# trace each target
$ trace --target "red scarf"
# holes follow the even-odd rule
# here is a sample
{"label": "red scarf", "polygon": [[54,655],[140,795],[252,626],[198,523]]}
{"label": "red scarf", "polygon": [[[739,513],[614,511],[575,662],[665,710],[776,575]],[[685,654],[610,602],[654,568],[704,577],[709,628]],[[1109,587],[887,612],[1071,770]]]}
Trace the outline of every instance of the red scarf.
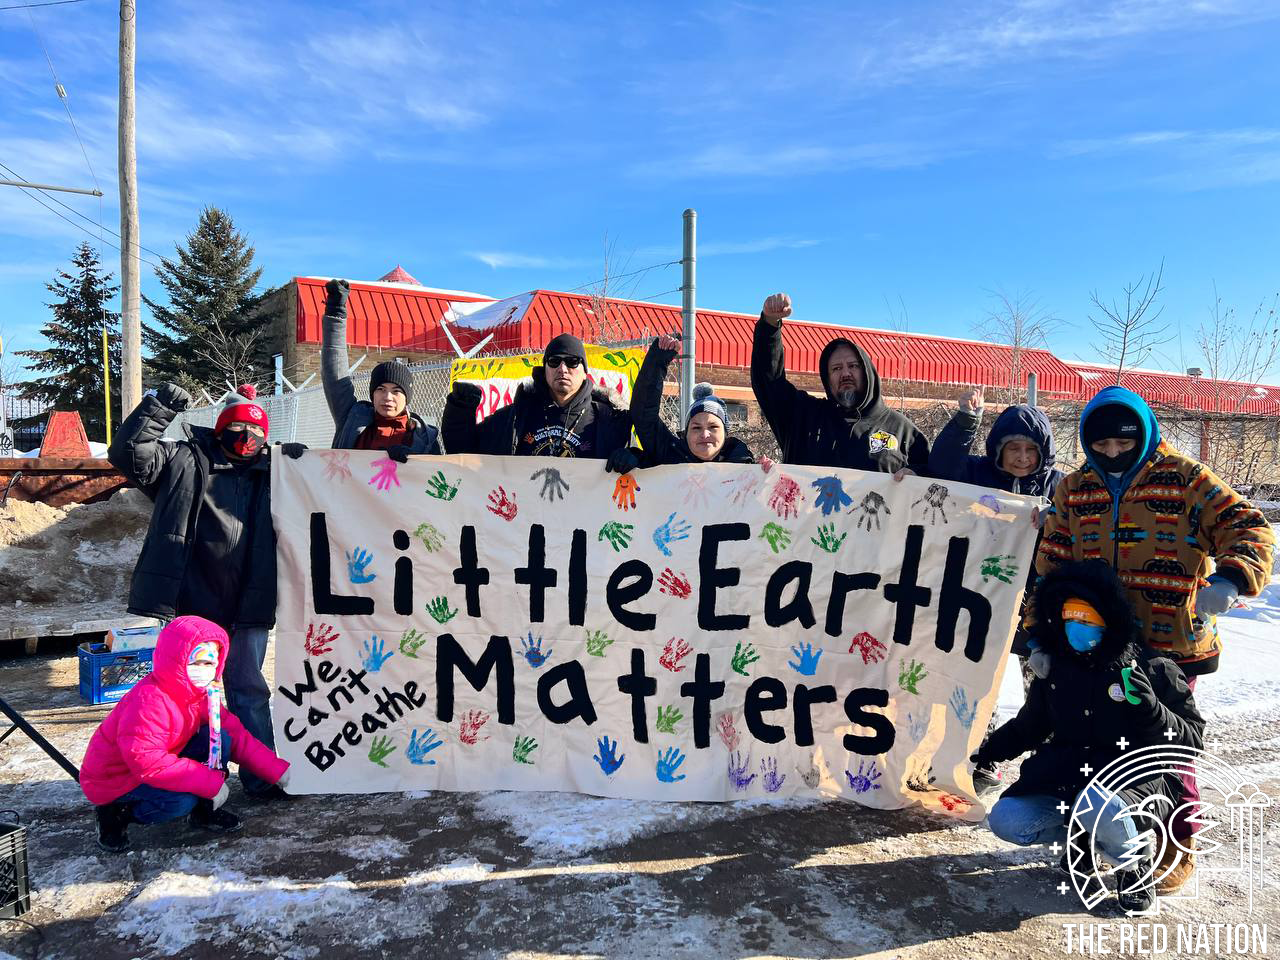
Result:
{"label": "red scarf", "polygon": [[409,415],[407,411],[400,416],[393,418],[387,418],[375,413],[373,422],[361,432],[356,441],[355,448],[363,450],[384,450],[397,445],[412,445],[413,428],[409,422]]}

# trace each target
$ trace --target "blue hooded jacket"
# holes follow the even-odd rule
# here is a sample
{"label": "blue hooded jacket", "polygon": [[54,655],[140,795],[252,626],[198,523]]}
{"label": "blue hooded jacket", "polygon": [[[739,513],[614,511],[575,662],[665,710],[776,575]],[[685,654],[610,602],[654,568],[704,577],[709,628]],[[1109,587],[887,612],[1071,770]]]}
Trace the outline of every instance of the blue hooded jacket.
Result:
{"label": "blue hooded jacket", "polygon": [[[981,417],[962,411],[957,413],[939,434],[930,450],[929,473],[935,478],[964,482],[1020,494],[1050,498],[1064,473],[1056,467],[1056,446],[1050,422],[1042,409],[1023,404],[1008,407],[998,416],[987,437],[985,455],[969,454]],[[1040,462],[1034,472],[1026,477],[1016,478],[998,466],[1000,451],[1007,440],[1015,436],[1029,437],[1041,451]]]}
{"label": "blue hooded jacket", "polygon": [[[1138,473],[1154,457],[1161,441],[1160,427],[1151,408],[1142,397],[1130,390],[1117,386],[1109,386],[1100,391],[1085,407],[1080,418],[1080,438],[1087,464],[1104,482],[1117,503]],[[1131,467],[1119,477],[1113,477],[1099,466],[1092,450],[1084,440],[1084,425],[1099,408],[1112,405],[1126,407],[1136,415],[1145,436],[1139,445],[1140,454]]]}

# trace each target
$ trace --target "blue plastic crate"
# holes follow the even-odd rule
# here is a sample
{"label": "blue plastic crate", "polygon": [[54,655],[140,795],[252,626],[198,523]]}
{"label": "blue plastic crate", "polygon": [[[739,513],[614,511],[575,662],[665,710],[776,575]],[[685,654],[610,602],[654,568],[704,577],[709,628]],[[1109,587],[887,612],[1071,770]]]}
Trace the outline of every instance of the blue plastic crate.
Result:
{"label": "blue plastic crate", "polygon": [[151,672],[154,651],[150,649],[115,652],[108,650],[104,643],[85,642],[78,646],[79,670],[79,691],[81,699],[94,704],[111,703],[120,700],[127,691]]}

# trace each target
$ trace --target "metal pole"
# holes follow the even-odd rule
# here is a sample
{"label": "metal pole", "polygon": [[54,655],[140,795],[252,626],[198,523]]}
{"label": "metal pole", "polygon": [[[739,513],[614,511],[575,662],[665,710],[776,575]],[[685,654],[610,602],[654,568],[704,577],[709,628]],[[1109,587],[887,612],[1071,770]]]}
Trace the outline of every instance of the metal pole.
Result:
{"label": "metal pole", "polygon": [[101,190],[66,187],[12,180],[0,179],[0,184],[28,189],[73,193],[100,197],[104,196]]}
{"label": "metal pole", "polygon": [[696,211],[687,208],[683,214],[683,248],[682,319],[683,323],[682,336],[683,342],[680,393],[681,423],[686,419],[691,406],[693,389],[696,379],[696,299],[695,295],[696,281]]}
{"label": "metal pole", "polygon": [[1027,381],[1027,404],[1033,407],[1037,405],[1037,375],[1033,372],[1028,374]]}
{"label": "metal pole", "polygon": [[0,698],[0,710],[12,723],[10,730],[4,734],[6,738],[16,729],[24,733],[53,760],[74,780],[79,781],[79,771],[77,767],[44,737],[16,710],[2,698]]}
{"label": "metal pole", "polygon": [[120,197],[122,364],[121,400],[123,420],[142,400],[142,374],[140,308],[140,260],[135,127],[135,68],[136,8],[134,0],[120,0],[119,62],[118,155]]}
{"label": "metal pole", "polygon": [[109,358],[108,339],[108,330],[104,324],[102,334],[105,420],[106,442],[110,446],[112,437],[112,431]]}
{"label": "metal pole", "polygon": [[273,356],[274,364],[274,394],[278,396],[283,395],[284,389],[283,354],[276,354]]}

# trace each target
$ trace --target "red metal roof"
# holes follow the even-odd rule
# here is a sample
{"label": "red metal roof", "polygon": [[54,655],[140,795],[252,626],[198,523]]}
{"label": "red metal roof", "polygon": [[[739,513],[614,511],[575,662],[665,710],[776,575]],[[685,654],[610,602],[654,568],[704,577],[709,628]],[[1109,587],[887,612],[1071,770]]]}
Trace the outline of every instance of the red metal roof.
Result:
{"label": "red metal roof", "polygon": [[379,279],[379,282],[391,282],[412,284],[421,286],[421,284],[401,266],[397,264],[393,269]]}
{"label": "red metal roof", "polygon": [[[1151,404],[1205,412],[1280,415],[1280,387],[1255,385],[1148,370],[1124,370],[1119,385],[1136,392]],[[1082,389],[1078,398],[1085,403],[1106,386],[1117,385],[1114,367],[1092,364],[1075,363],[1071,365],[1082,376]]]}
{"label": "red metal roof", "polygon": [[[476,295],[423,287],[419,290],[397,286],[384,286],[377,283],[352,282],[348,305],[347,343],[354,346],[393,350],[452,352],[452,348],[440,325],[440,319],[452,301],[480,302],[489,299]],[[297,290],[297,340],[301,343],[320,343],[325,300],[325,278],[298,277],[294,280]]]}

